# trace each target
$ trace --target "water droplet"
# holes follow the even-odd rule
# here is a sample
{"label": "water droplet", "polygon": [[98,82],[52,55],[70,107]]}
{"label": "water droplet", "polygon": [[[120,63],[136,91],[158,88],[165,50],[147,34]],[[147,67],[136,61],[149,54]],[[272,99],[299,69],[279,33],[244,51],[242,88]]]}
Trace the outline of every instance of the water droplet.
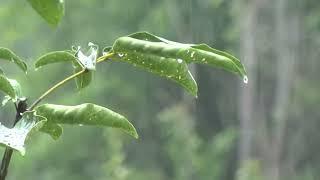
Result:
{"label": "water droplet", "polygon": [[91,41],[90,43],[89,41],[88,46],[94,46],[95,44],[94,45]]}
{"label": "water droplet", "polygon": [[182,63],[184,61],[181,59],[177,59],[178,63]]}
{"label": "water droplet", "polygon": [[169,75],[166,77],[170,78],[173,76]]}
{"label": "water droplet", "polygon": [[206,61],[205,57],[204,59],[203,57],[201,61],[203,62]]}
{"label": "water droplet", "polygon": [[118,54],[119,57],[123,57],[125,55],[121,53],[118,53]]}
{"label": "water droplet", "polygon": [[244,76],[243,81],[246,85],[248,82],[248,77],[246,76]]}
{"label": "water droplet", "polygon": [[40,68],[35,68],[35,71],[38,71],[39,69]]}
{"label": "water droplet", "polygon": [[144,60],[143,62],[142,60],[142,64],[145,64]]}
{"label": "water droplet", "polygon": [[191,58],[194,56],[195,52],[193,51],[191,54]]}
{"label": "water droplet", "polygon": [[103,54],[103,56],[107,55],[109,53],[106,52],[101,53]]}
{"label": "water droplet", "polygon": [[181,76],[178,76],[178,79],[181,80]]}
{"label": "water droplet", "polygon": [[161,73],[164,73],[163,69],[162,71],[161,69]]}
{"label": "water droplet", "polygon": [[79,124],[79,126],[83,126],[83,124]]}

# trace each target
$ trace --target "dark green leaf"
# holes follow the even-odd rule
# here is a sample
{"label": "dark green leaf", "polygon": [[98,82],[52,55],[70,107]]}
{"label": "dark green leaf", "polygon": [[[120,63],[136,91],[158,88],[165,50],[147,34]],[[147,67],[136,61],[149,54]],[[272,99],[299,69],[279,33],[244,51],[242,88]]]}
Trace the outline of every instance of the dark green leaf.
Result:
{"label": "dark green leaf", "polygon": [[57,26],[64,14],[64,0],[28,0],[28,1],[36,12],[43,18],[51,25]]}
{"label": "dark green leaf", "polygon": [[62,124],[90,125],[111,127],[120,129],[126,132],[132,136],[138,139],[138,135],[133,125],[123,116],[104,107],[88,103],[75,106],[68,106],[49,104],[40,105],[35,109],[38,115],[46,117],[49,123]]}
{"label": "dark green leaf", "polygon": [[6,48],[0,47],[0,59],[6,60],[10,61],[14,63],[21,69],[25,72],[27,71],[27,66],[25,62],[14,53],[10,50]]}
{"label": "dark green leaf", "polygon": [[16,99],[17,98],[16,94],[15,89],[8,78],[3,75],[0,75],[0,90],[4,92],[5,94],[9,95],[12,99]]}
{"label": "dark green leaf", "polygon": [[23,114],[21,119],[20,120],[15,126],[15,127],[11,129],[4,126],[0,124],[0,144],[3,145],[8,146],[18,151],[24,156],[25,154],[25,141],[32,131],[39,130],[45,122],[46,120],[44,117],[38,116],[33,113],[35,112],[32,112],[28,111]]}
{"label": "dark green leaf", "polygon": [[38,59],[36,60],[35,67],[38,68],[42,67],[42,66],[54,63],[65,62],[75,62],[77,61],[75,56],[72,54],[68,52],[64,51],[54,51],[56,52],[51,52],[46,54],[42,56]]}

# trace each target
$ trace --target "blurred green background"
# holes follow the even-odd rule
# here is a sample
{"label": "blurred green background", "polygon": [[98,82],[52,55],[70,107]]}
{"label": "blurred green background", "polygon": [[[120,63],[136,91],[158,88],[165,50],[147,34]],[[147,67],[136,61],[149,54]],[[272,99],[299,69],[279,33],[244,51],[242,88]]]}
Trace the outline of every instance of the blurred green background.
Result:
{"label": "blurred green background", "polygon": [[[174,83],[123,63],[104,63],[98,68],[90,87],[78,92],[73,82],[68,84],[51,95],[45,102],[60,104],[74,105],[86,102],[91,102],[107,107],[127,116],[137,129],[141,139],[136,140],[117,130],[83,126],[79,127],[64,126],[64,134],[56,142],[46,135],[38,133],[29,139],[26,156],[22,157],[16,152],[10,166],[8,180],[18,179],[31,180],[37,179],[50,180],[60,179],[75,180],[95,179],[100,180],[110,179],[115,180],[242,180],[317,180],[320,176],[320,132],[320,110],[319,56],[320,38],[320,0],[137,0],[133,1],[121,0],[66,0],[66,13],[58,28],[52,28],[34,11],[26,1],[16,0],[0,0],[0,46],[10,48],[27,60],[30,70],[26,76],[13,65],[0,63],[9,78],[15,78],[22,84],[24,94],[28,96],[31,102],[52,85],[72,73],[72,67],[57,64],[34,71],[32,67],[36,58],[49,51],[70,49],[72,45],[86,46],[88,42],[97,43],[101,48],[112,44],[117,37],[144,30],[171,40],[187,43],[206,43],[218,49],[225,50],[240,58],[247,68],[250,83],[246,86],[238,77],[218,69],[197,65],[191,67],[199,86],[199,96],[195,99]],[[1,122],[6,124],[14,118],[12,106],[6,106],[0,112]]]}

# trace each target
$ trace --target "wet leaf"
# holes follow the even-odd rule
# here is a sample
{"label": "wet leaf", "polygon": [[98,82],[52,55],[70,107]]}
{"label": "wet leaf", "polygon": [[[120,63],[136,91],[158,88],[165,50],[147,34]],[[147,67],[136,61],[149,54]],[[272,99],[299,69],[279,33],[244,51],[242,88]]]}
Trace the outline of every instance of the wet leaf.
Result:
{"label": "wet leaf", "polygon": [[16,99],[17,98],[16,91],[14,87],[11,83],[9,79],[5,76],[4,75],[0,75],[0,91],[4,92],[5,94],[9,96],[13,99]]}
{"label": "wet leaf", "polygon": [[23,113],[22,117],[18,123],[16,124],[14,128],[8,128],[0,124],[0,144],[3,145],[8,146],[18,151],[24,156],[25,154],[25,142],[28,136],[30,136],[31,132],[34,131],[39,130],[42,126],[46,120],[44,117],[38,116],[33,113],[35,112],[27,112]]}
{"label": "wet leaf", "polygon": [[111,58],[116,61],[121,61],[126,62],[160,76],[164,77],[173,81],[179,84],[183,87],[190,93],[195,96],[197,96],[197,90],[198,90],[196,82],[188,69],[187,63],[180,59],[167,58],[146,54],[131,52],[133,53],[120,54]]}
{"label": "wet leaf", "polygon": [[88,103],[75,106],[69,106],[49,104],[40,105],[35,109],[38,115],[46,117],[49,123],[62,124],[85,125],[103,126],[108,127],[118,128],[124,131],[134,137],[138,139],[138,135],[133,125],[123,116],[104,107],[93,104]]}
{"label": "wet leaf", "polygon": [[79,48],[75,55],[76,56],[79,63],[80,64],[85,68],[89,70],[95,70],[96,63],[98,51],[98,46],[90,42],[88,43],[89,49],[87,53],[83,53],[80,48],[79,46]]}
{"label": "wet leaf", "polygon": [[28,1],[34,10],[44,19],[45,19],[48,24],[55,26],[57,26],[64,14],[64,0],[28,0]]}
{"label": "wet leaf", "polygon": [[5,60],[15,63],[19,68],[25,72],[27,71],[27,66],[25,62],[13,52],[10,50],[6,48],[0,47],[0,60]]}
{"label": "wet leaf", "polygon": [[197,63],[206,64],[232,72],[240,76],[244,79],[246,78],[246,72],[243,66],[239,60],[232,56],[227,53],[214,49],[204,44],[197,45],[191,44],[184,44],[171,41],[165,39],[160,37],[155,36],[149,33],[143,32],[137,32],[139,33],[132,34],[126,37],[121,37],[117,39],[113,46],[113,52],[120,54],[128,54],[133,52],[138,53],[152,55],[166,58],[181,59],[187,63]]}
{"label": "wet leaf", "polygon": [[37,59],[35,63],[35,68],[39,68],[46,65],[54,63],[67,62],[74,62],[76,61],[76,57],[72,54],[68,52],[64,51],[55,51],[46,54]]}

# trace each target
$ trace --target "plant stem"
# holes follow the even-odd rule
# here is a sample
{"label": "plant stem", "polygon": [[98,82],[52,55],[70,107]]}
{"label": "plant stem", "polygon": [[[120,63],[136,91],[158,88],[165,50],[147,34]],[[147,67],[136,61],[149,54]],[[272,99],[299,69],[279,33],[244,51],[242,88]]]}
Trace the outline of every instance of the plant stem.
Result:
{"label": "plant stem", "polygon": [[[88,70],[84,69],[72,75],[61,81],[52,87],[39,97],[28,109],[29,111],[33,110],[34,107],[43,99],[51,93],[56,89],[58,88],[67,82],[73,79],[87,71]],[[97,59],[97,63],[103,62],[115,54],[113,53],[109,53],[102,56]]]}
{"label": "plant stem", "polygon": [[38,98],[38,99],[27,109],[31,111],[37,104],[41,102],[42,98],[43,99],[55,90],[64,84],[82,74],[87,70],[85,69],[82,70],[68,77],[56,84],[52,87],[49,89]]}
{"label": "plant stem", "polygon": [[[53,86],[44,93],[27,109],[16,108],[17,112],[16,117],[14,123],[14,125],[19,121],[21,117],[21,113],[22,113],[27,110],[31,111],[32,110],[35,108],[38,103],[39,103],[46,97],[55,90],[63,85],[69,81],[79,76],[87,71],[87,69],[82,69],[82,70],[70,76],[59,82]],[[6,147],[2,160],[0,170],[0,180],[5,180],[10,162],[13,153],[13,149],[9,147]],[[97,63],[103,62],[104,61],[108,59],[114,55],[114,53],[109,53],[102,56],[97,59]],[[23,112],[18,112],[21,111]]]}
{"label": "plant stem", "polygon": [[[1,164],[0,171],[0,180],[5,180],[8,170],[8,169],[13,152],[13,149],[7,146],[4,153]],[[27,105],[25,100],[23,101],[19,101],[18,106],[15,102],[16,111],[16,115],[15,120],[13,124],[13,128],[17,122],[22,118],[21,114],[26,111],[26,109]]]}
{"label": "plant stem", "polygon": [[6,147],[2,160],[0,172],[0,180],[5,180],[7,174],[10,161],[12,156],[13,151],[14,150],[9,147]]}

